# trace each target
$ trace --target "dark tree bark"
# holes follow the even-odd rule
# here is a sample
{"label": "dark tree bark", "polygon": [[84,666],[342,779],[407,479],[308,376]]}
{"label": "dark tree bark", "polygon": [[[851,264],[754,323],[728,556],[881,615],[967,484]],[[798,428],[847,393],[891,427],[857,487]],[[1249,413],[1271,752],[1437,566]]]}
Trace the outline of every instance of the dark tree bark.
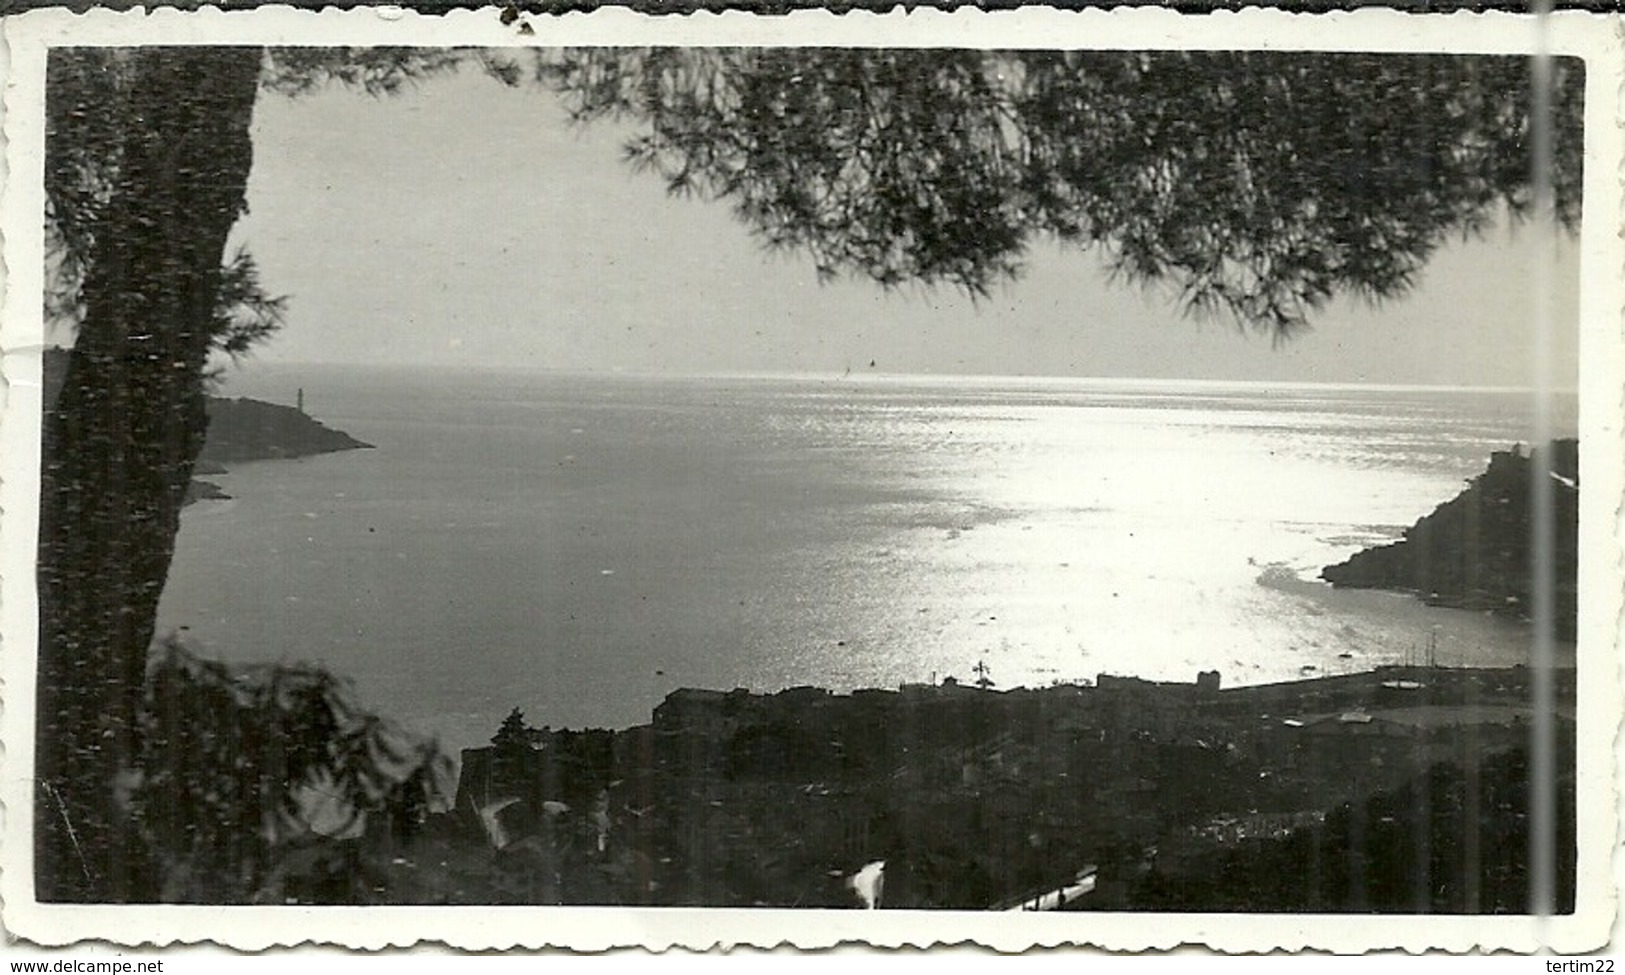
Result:
{"label": "dark tree bark", "polygon": [[118,117],[116,176],[94,223],[82,289],[83,317],[60,397],[44,422],[38,570],[41,632],[37,723],[36,886],[42,901],[119,901],[152,896],[151,872],[118,798],[120,774],[132,768],[139,745],[138,710],[159,599],[171,560],[184,493],[205,435],[204,382],[227,236],[243,209],[252,152],[250,126],[262,61],[258,48],[173,48],[130,49]]}

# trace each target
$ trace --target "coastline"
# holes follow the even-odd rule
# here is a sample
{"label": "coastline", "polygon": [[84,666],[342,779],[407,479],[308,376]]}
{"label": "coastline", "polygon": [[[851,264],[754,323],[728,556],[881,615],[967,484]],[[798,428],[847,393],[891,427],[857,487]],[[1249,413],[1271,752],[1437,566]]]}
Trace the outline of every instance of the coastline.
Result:
{"label": "coastline", "polygon": [[[1104,670],[1172,680],[1217,665],[1230,683],[1259,683],[1404,661],[1440,628],[1439,663],[1514,665],[1527,642],[1515,622],[1374,590],[1334,589],[1309,577],[1353,549],[1352,531],[1378,523],[1398,534],[1484,468],[1485,453],[1457,436],[1456,459],[1418,476],[1388,476],[1381,453],[1357,444],[1358,477],[1326,482],[1325,440],[1252,431],[1276,415],[1195,410],[1157,451],[1126,450],[1165,426],[1161,415],[1131,407],[1081,415],[1043,405],[1019,412],[866,404],[840,410],[751,390],[738,401],[709,392],[623,396],[626,386],[368,383],[369,372],[346,385],[311,376],[312,400],[341,425],[385,447],[310,465],[235,465],[228,488],[253,504],[216,507],[181,531],[162,618],[229,659],[313,658],[355,678],[367,697],[457,747],[480,743],[513,704],[557,725],[633,725],[677,685],[775,690],[808,682],[845,690],[960,675],[984,658],[1002,686],[1080,679]],[[1219,442],[1208,425],[1234,436],[1206,470],[1225,509],[1203,520],[1173,519],[1189,467],[1137,462]],[[397,676],[438,673],[437,648],[453,640],[479,662],[449,685]],[[1312,478],[1264,481],[1261,464],[1274,449],[1302,450]],[[415,566],[463,565],[469,589],[455,598]],[[220,567],[259,565],[276,590],[235,585]],[[1280,560],[1304,577],[1290,588],[1257,584],[1261,571]],[[360,584],[353,609],[341,614],[331,592]],[[808,450],[821,462],[808,474],[792,466]],[[1397,419],[1378,442],[1404,433]]]}

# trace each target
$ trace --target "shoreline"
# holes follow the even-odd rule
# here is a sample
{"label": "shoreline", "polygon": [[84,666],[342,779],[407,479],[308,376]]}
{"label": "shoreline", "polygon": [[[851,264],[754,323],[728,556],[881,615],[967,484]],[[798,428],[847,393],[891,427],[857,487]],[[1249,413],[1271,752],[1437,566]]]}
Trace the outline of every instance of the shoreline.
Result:
{"label": "shoreline", "polygon": [[[678,686],[667,692],[653,710],[676,697],[710,700],[725,698],[760,700],[820,695],[836,706],[856,699],[927,694],[958,695],[967,700],[982,694],[985,701],[1055,694],[1087,694],[1106,689],[1134,688],[1149,693],[1185,694],[1202,690],[1201,681],[1184,682],[1101,671],[1096,678],[1056,682],[1041,686],[977,687],[973,681],[961,681],[951,676],[936,682],[903,682],[893,687],[861,686],[840,689],[811,684],[795,684],[771,689],[737,686],[733,688]],[[1339,673],[1316,673],[1252,683],[1223,684],[1223,672],[1214,670],[1222,684],[1201,698],[1221,707],[1246,708],[1274,701],[1356,698],[1373,692],[1382,682],[1444,677],[1447,681],[1495,677],[1525,678],[1535,670],[1528,664],[1435,664],[1395,662]],[[619,734],[651,727],[651,720],[611,726],[594,724],[548,726],[549,730],[574,733],[603,732]],[[1572,658],[1555,662],[1549,669],[1560,680],[1572,680],[1578,665]],[[480,750],[488,746],[479,745],[458,749],[463,752]]]}
{"label": "shoreline", "polygon": [[[489,708],[426,711],[407,706],[384,691],[377,674],[367,673],[340,657],[301,658],[357,680],[358,691],[383,714],[398,719],[403,727],[438,741],[454,761],[466,749],[483,747],[504,711],[513,706],[544,718],[557,714],[551,699],[517,694],[490,699]],[[1375,673],[1420,668],[1427,632],[1419,622],[1413,657],[1384,643],[1385,650],[1344,659],[1328,658],[1329,650],[1321,647],[1311,656],[1301,655],[1301,648],[1277,647],[1272,655],[1279,666],[1258,675],[1252,670],[1223,670],[1222,698],[1237,700],[1258,689],[1327,686],[1324,682],[1358,681]],[[1368,604],[1366,612],[1403,612],[1424,621],[1443,612],[1468,623],[1529,632],[1530,623],[1480,609],[1443,605],[1402,590],[1337,587],[1312,575],[1313,567],[1292,571],[1292,582],[1260,581],[1261,586],[1305,598],[1336,601],[1326,611],[1347,614],[1349,605]],[[1050,676],[1040,682],[1002,682],[990,694],[1036,694],[1060,688],[1092,688],[1100,676],[1152,685],[1184,686],[1181,681],[1165,672],[1146,675],[1118,668],[1095,672],[1097,678]],[[776,684],[684,683],[681,673],[670,671],[672,682],[662,688],[632,695],[648,702],[641,714],[646,714],[677,690],[695,686],[765,698],[814,684],[793,678]],[[1460,648],[1438,654],[1437,670],[1478,672],[1516,670],[1527,665],[1488,653],[1479,661],[1461,658],[1475,655]],[[902,677],[890,682],[819,684],[819,688],[840,699],[859,694],[896,694],[905,686],[926,686],[925,673],[915,680]],[[604,722],[560,715],[548,721],[552,728],[622,732],[648,725],[648,719],[635,714]],[[1577,641],[1557,638],[1554,642],[1554,671],[1573,673],[1577,665]],[[262,660],[254,654],[219,657],[189,629],[191,645],[205,656],[232,664]]]}
{"label": "shoreline", "polygon": [[[454,809],[432,817],[421,849],[390,851],[397,903],[489,882],[492,862],[507,888],[479,890],[476,902],[720,906],[857,906],[851,879],[884,859],[886,907],[982,909],[1073,885],[1087,864],[1099,882],[1066,909],[1144,909],[1188,883],[1210,883],[1214,859],[1266,860],[1284,844],[1327,841],[1369,802],[1383,808],[1417,789],[1516,785],[1531,719],[1532,669],[1395,666],[1347,675],[1224,688],[1213,671],[1188,684],[1101,676],[1096,684],[1001,691],[954,683],[835,693],[803,686],[768,694],[683,688],[665,697],[645,723],[621,730],[531,728],[516,708],[489,746],[464,750]],[[1554,672],[1560,747],[1573,756],[1575,673]],[[1419,828],[1477,829],[1470,821]]]}

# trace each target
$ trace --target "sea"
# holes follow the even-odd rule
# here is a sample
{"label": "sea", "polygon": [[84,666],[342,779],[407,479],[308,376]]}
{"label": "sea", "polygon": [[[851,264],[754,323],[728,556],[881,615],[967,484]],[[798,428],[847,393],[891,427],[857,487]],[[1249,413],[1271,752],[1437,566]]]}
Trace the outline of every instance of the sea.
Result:
{"label": "sea", "polygon": [[[1332,590],[1317,573],[1366,546],[1391,541],[1484,469],[1491,452],[1533,440],[1534,397],[1520,391],[1132,380],[784,375],[707,377],[271,364],[229,373],[221,392],[292,404],[301,389],[309,414],[375,447],[301,459],[237,464],[213,479],[233,497],[186,508],[159,628],[222,660],[318,663],[349,678],[370,708],[455,750],[485,743],[515,706],[537,727],[630,727],[675,688],[859,688],[987,677],[998,688],[1090,681],[1105,673],[1184,682],[1216,669],[1227,687],[1349,672],[1430,658],[1446,665],[1508,666],[1528,659],[1529,627],[1480,612],[1429,607],[1404,594]],[[1575,400],[1554,402],[1556,435],[1575,434]]]}

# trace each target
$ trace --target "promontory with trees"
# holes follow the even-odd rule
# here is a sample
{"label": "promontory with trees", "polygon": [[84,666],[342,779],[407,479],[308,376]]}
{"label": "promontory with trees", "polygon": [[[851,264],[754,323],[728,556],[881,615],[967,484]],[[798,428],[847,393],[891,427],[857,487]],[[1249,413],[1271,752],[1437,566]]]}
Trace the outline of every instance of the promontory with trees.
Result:
{"label": "promontory with trees", "polygon": [[[1322,578],[1335,586],[1412,592],[1431,604],[1488,611],[1528,621],[1534,605],[1531,565],[1536,531],[1549,530],[1552,543],[1552,598],[1555,636],[1569,641],[1575,638],[1578,603],[1577,594],[1579,478],[1579,441],[1567,438],[1526,451],[1520,447],[1493,453],[1487,469],[1471,481],[1466,490],[1414,524],[1394,543],[1362,551],[1343,563],[1323,569]],[[1550,513],[1542,526],[1532,497],[1534,473],[1550,479]]]}

